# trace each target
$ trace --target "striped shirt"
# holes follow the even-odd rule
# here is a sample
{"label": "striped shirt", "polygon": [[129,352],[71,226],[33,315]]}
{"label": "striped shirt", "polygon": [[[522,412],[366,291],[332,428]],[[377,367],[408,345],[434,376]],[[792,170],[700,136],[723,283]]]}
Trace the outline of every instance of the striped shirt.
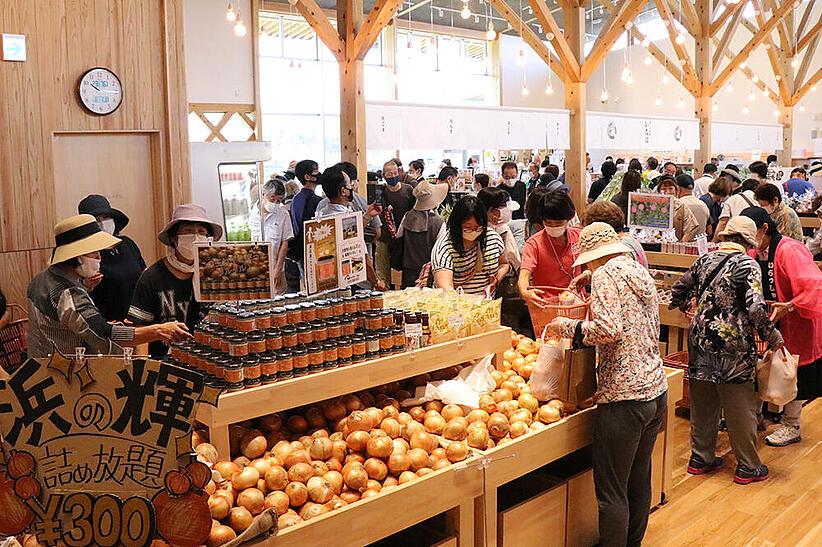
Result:
{"label": "striped shirt", "polygon": [[136,328],[119,324],[110,324],[102,316],[85,289],[76,278],[72,278],[57,266],[53,266],[38,274],[31,282],[27,290],[29,320],[28,357],[45,357],[57,350],[67,355],[74,355],[76,347],[85,347],[88,354],[122,354],[122,349],[117,342],[124,342],[133,340]]}
{"label": "striped shirt", "polygon": [[482,257],[482,269],[477,272],[477,264],[479,240],[461,254],[456,251],[453,246],[447,230],[443,230],[434,246],[431,256],[432,270],[435,272],[441,270],[447,270],[453,272],[453,282],[454,288],[461,287],[465,293],[481,295],[490,282],[491,276],[495,275],[500,265],[500,258],[504,251],[504,243],[500,235],[492,229],[486,228],[485,235],[486,239]]}

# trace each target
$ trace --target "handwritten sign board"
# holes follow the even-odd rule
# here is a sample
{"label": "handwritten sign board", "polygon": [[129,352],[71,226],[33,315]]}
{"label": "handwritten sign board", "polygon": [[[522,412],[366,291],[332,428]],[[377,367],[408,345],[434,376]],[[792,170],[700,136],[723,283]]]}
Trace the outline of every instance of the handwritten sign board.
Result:
{"label": "handwritten sign board", "polygon": [[628,227],[657,230],[669,230],[673,228],[673,196],[661,194],[651,194],[630,192],[629,197],[628,220]]}
{"label": "handwritten sign board", "polygon": [[312,295],[317,292],[347,287],[366,280],[366,253],[363,232],[363,218],[361,213],[353,212],[329,216],[304,222],[304,250],[307,292]]}
{"label": "handwritten sign board", "polygon": [[273,293],[273,256],[271,242],[257,242],[253,243],[198,243],[196,247],[193,282],[196,300],[202,302],[270,299]]}
{"label": "handwritten sign board", "polygon": [[0,382],[0,432],[2,436],[5,471],[0,484],[0,534],[6,536],[30,532],[44,545],[109,545],[146,546],[157,536],[172,544],[203,544],[212,526],[204,488],[212,476],[209,467],[192,459],[191,432],[198,403],[216,404],[219,392],[206,386],[200,373],[152,360],[111,357],[68,359],[58,354],[46,359],[29,359],[6,380]]}

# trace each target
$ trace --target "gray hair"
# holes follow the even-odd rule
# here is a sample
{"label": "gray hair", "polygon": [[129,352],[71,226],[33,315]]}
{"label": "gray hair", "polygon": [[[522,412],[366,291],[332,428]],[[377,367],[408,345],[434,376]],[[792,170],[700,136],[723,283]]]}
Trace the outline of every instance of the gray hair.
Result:
{"label": "gray hair", "polygon": [[286,194],[285,185],[287,181],[279,176],[274,176],[265,183],[263,187],[263,194],[267,196],[268,195],[278,195],[283,196]]}

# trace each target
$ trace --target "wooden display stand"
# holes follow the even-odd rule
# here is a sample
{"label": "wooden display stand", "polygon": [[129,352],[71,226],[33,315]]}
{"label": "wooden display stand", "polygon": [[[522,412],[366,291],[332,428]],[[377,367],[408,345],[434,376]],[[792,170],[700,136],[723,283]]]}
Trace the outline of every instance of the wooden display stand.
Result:
{"label": "wooden display stand", "polygon": [[646,255],[650,268],[671,268],[688,269],[699,257],[696,255],[669,253],[647,251]]}
{"label": "wooden display stand", "polygon": [[[541,501],[560,508],[564,527],[554,531],[550,537],[544,537],[540,519],[521,519],[513,535],[500,534],[499,525],[510,518],[505,515],[498,517],[498,487],[538,469],[591,444],[592,438],[594,407],[572,415],[535,433],[529,434],[485,452],[486,464],[484,495],[477,499],[475,507],[475,537],[477,546],[494,547],[498,545],[519,545],[516,538],[531,536],[540,538],[540,545],[579,545],[596,535],[592,525],[596,524],[596,499],[592,494],[592,478],[584,472],[540,495],[546,497]],[[682,395],[682,370],[666,369],[668,385],[668,409],[654,449],[652,468],[652,506],[663,503],[672,486],[673,451],[672,434],[668,434],[668,425],[673,423],[675,404]],[[535,529],[523,530],[533,520]],[[538,496],[521,504],[534,508],[530,503]]]}
{"label": "wooden display stand", "polygon": [[489,332],[412,351],[257,387],[221,394],[217,407],[200,405],[197,414],[197,420],[208,427],[210,442],[220,454],[230,454],[228,425],[294,408],[441,369],[483,357],[491,353],[500,353],[511,346],[511,330],[506,327],[500,327]]}
{"label": "wooden display stand", "polygon": [[687,350],[687,337],[690,324],[690,320],[687,315],[683,313],[678,309],[669,310],[667,304],[660,304],[659,309],[660,324],[668,326],[668,339],[667,344],[661,344],[660,349],[660,353],[663,357],[669,354]]}

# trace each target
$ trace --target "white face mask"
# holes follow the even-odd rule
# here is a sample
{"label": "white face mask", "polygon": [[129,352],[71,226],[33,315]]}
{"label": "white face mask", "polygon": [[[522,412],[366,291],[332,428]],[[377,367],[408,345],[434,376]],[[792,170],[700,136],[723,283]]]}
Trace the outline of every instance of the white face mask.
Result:
{"label": "white face mask", "polygon": [[115,231],[115,223],[114,219],[110,218],[106,218],[99,222],[101,230],[111,235],[113,235]]}
{"label": "white face mask", "polygon": [[499,209],[500,213],[500,217],[498,221],[494,224],[494,229],[498,232],[504,231],[505,228],[512,219],[512,210],[508,207],[503,207]]}
{"label": "white face mask", "polygon": [[281,206],[279,205],[281,204],[268,201],[266,201],[264,205],[264,208],[266,212],[271,213],[275,212]]}
{"label": "white face mask", "polygon": [[89,278],[99,273],[101,260],[95,258],[84,256],[78,257],[80,265],[75,268],[75,272],[82,278]]}
{"label": "white face mask", "polygon": [[503,179],[503,184],[508,187],[510,188],[514,187],[517,181],[517,179]]}
{"label": "white face mask", "polygon": [[483,232],[483,230],[479,229],[481,230],[471,231],[465,231],[464,229],[462,235],[465,240],[470,241],[475,241],[476,239],[480,237]]}
{"label": "white face mask", "polygon": [[204,236],[193,234],[184,234],[177,236],[177,241],[176,250],[185,260],[193,260],[195,253],[195,242],[204,242],[207,240]]}
{"label": "white face mask", "polygon": [[557,227],[544,226],[545,232],[551,237],[555,238],[559,238],[566,234],[567,226],[567,221],[563,226]]}

